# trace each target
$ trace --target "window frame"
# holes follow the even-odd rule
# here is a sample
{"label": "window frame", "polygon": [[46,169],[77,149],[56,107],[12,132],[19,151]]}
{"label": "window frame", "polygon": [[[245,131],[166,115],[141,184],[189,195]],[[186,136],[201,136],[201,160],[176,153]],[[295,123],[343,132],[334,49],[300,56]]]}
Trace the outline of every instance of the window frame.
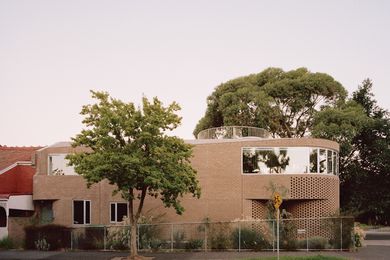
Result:
{"label": "window frame", "polygon": [[[65,156],[69,154],[67,153],[51,153],[47,154],[47,175],[50,176],[56,176],[58,175],[53,174],[52,159],[53,156],[62,156],[67,157]],[[64,174],[58,176],[77,176],[78,175],[74,170],[73,166],[68,166],[66,167],[73,168],[73,174],[67,174],[64,170]],[[64,159],[66,160],[65,157]],[[60,169],[63,170],[65,169]]]}
{"label": "window frame", "polygon": [[[286,149],[288,150],[292,148],[305,148],[309,149],[309,157],[307,161],[308,165],[307,166],[309,170],[305,173],[293,173],[285,172],[279,174],[303,174],[301,175],[308,174],[316,174],[327,175],[325,174],[338,176],[340,175],[339,170],[339,164],[338,160],[339,156],[339,152],[334,149],[322,147],[302,146],[296,146],[288,147],[284,146],[270,147],[260,147],[256,146],[254,147],[246,146],[242,146],[241,149],[240,168],[241,166],[241,175],[250,176],[256,176],[260,175],[264,176],[273,175],[279,175],[277,174],[268,173],[254,172],[248,173],[244,172],[244,150],[257,150],[255,149],[267,150],[280,149],[278,150]],[[312,150],[316,150],[317,156],[317,172],[310,172],[310,154]],[[320,161],[321,163],[320,153],[321,149],[325,151],[325,157],[323,161],[325,168],[323,172],[320,171]],[[331,164],[332,168],[330,173],[328,173],[328,152],[331,152],[331,160],[332,160]]]}
{"label": "window frame", "polygon": [[[92,221],[92,204],[91,200],[77,199],[73,199],[72,202],[72,221],[73,225],[91,225]],[[75,223],[75,213],[74,204],[77,200],[78,202],[82,201],[83,203],[83,223]],[[86,207],[87,202],[89,202],[89,223],[85,223],[87,222],[86,219],[87,214],[85,213],[87,212]]]}
{"label": "window frame", "polygon": [[[118,221],[118,204],[125,204],[126,206],[126,215],[124,216],[128,217],[129,203],[127,202],[110,202],[109,205],[109,215],[110,223],[119,223],[123,221]],[[112,221],[112,205],[115,205],[114,218],[116,220]]]}

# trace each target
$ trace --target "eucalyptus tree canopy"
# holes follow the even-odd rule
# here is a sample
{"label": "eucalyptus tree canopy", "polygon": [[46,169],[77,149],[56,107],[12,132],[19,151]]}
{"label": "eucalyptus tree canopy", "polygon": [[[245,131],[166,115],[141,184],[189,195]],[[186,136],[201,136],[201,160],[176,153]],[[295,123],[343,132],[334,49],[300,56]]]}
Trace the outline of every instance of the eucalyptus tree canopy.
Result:
{"label": "eucalyptus tree canopy", "polygon": [[[155,97],[151,103],[143,97],[142,108],[136,108],[133,103],[126,103],[110,97],[107,92],[92,92],[92,97],[98,100],[97,104],[83,106],[81,113],[84,117],[83,123],[87,127],[72,139],[72,147],[83,146],[90,149],[85,152],[71,154],[67,156],[75,171],[86,179],[88,186],[106,179],[116,187],[116,191],[121,193],[122,197],[128,201],[129,205],[128,216],[130,220],[131,228],[130,242],[131,258],[135,258],[137,253],[136,238],[136,226],[141,214],[146,195],[161,199],[163,204],[167,207],[173,207],[179,215],[185,210],[180,203],[180,199],[184,194],[189,193],[196,197],[200,197],[200,189],[196,176],[196,172],[191,166],[189,160],[192,155],[192,146],[184,143],[182,139],[173,136],[169,136],[165,133],[174,129],[180,124],[181,118],[175,113],[181,108],[175,102],[166,107]],[[139,200],[138,205],[133,202]]]}
{"label": "eucalyptus tree canopy", "polygon": [[278,68],[268,68],[262,72],[234,79],[220,85],[215,90],[207,99],[207,109],[204,117],[200,119],[193,133],[195,136],[202,130],[213,127],[232,125],[239,125],[252,126],[264,128],[270,132],[273,136],[286,137],[301,137],[307,135],[313,124],[314,115],[324,107],[332,107],[344,102],[347,95],[347,93],[343,86],[328,75],[323,73],[313,73],[304,68],[300,68],[286,72]]}
{"label": "eucalyptus tree canopy", "polygon": [[366,79],[352,95],[352,99],[363,107],[365,114],[368,118],[367,122],[358,134],[354,138],[352,143],[355,150],[355,158],[352,165],[348,165],[341,177],[341,203],[345,209],[355,211],[362,221],[371,221],[379,224],[390,225],[390,195],[389,191],[390,183],[390,122],[388,111],[378,106],[373,94],[372,89],[373,85],[371,79]]}
{"label": "eucalyptus tree canopy", "polygon": [[352,95],[352,98],[344,104],[337,107],[328,108],[315,116],[314,125],[311,133],[315,136],[334,140],[340,143],[340,176],[341,206],[343,210],[351,213],[363,221],[371,221],[377,224],[384,224],[388,225],[390,222],[390,194],[388,190],[390,186],[390,121],[388,112],[378,106],[376,101],[372,92],[372,81],[366,78]]}

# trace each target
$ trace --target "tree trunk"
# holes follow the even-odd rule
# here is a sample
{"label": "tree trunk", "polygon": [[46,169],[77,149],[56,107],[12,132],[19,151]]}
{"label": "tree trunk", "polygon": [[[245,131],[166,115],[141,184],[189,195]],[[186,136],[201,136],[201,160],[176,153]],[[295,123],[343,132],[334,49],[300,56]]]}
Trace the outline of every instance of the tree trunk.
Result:
{"label": "tree trunk", "polygon": [[136,215],[134,213],[134,206],[133,201],[134,197],[133,190],[129,188],[129,201],[128,199],[129,206],[128,210],[130,223],[130,239],[129,244],[130,254],[129,259],[130,259],[134,260],[138,258],[137,243],[137,227],[138,219]]}
{"label": "tree trunk", "polygon": [[138,255],[137,246],[137,221],[135,221],[131,219],[130,222],[130,245],[129,243],[130,251],[130,259],[135,260]]}
{"label": "tree trunk", "polygon": [[130,230],[130,240],[129,244],[130,252],[130,259],[134,260],[137,259],[141,259],[138,257],[137,244],[137,231],[138,221],[141,215],[142,207],[143,209],[144,200],[146,195],[147,187],[143,187],[141,191],[140,202],[138,206],[137,212],[134,214],[134,203],[133,205],[134,194],[132,189],[129,189],[129,193],[130,197],[129,202],[129,208]]}

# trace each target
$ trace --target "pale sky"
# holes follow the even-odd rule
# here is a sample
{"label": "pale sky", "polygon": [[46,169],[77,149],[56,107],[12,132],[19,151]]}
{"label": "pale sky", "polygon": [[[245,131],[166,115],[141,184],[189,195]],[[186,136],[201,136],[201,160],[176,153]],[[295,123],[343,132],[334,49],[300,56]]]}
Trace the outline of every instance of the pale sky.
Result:
{"label": "pale sky", "polygon": [[381,107],[390,110],[390,1],[214,1],[109,1],[57,0],[38,1],[0,0],[0,144],[11,146],[49,145],[59,141],[67,141],[82,129],[80,112],[82,105],[91,103],[90,89],[108,91],[113,97],[139,104],[143,95],[149,98],[157,96],[166,104],[176,100],[181,106],[182,125],[174,134],[186,139],[193,139],[192,132],[199,119],[205,114],[207,96],[221,83],[237,77],[259,72],[270,66],[289,70],[304,66],[313,72],[323,72],[331,75],[352,93],[364,78],[370,77],[374,83],[373,92]]}

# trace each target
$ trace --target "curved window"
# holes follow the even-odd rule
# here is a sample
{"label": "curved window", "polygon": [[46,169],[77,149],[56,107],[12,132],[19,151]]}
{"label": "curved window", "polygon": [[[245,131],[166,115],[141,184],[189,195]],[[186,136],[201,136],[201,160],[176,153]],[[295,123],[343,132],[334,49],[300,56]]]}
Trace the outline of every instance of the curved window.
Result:
{"label": "curved window", "polygon": [[244,174],[274,174],[289,173],[293,174],[300,173],[311,173],[338,174],[338,153],[333,150],[321,148],[297,147],[290,147],[288,148],[282,147],[264,148],[254,147],[246,147],[242,149],[242,170]]}

